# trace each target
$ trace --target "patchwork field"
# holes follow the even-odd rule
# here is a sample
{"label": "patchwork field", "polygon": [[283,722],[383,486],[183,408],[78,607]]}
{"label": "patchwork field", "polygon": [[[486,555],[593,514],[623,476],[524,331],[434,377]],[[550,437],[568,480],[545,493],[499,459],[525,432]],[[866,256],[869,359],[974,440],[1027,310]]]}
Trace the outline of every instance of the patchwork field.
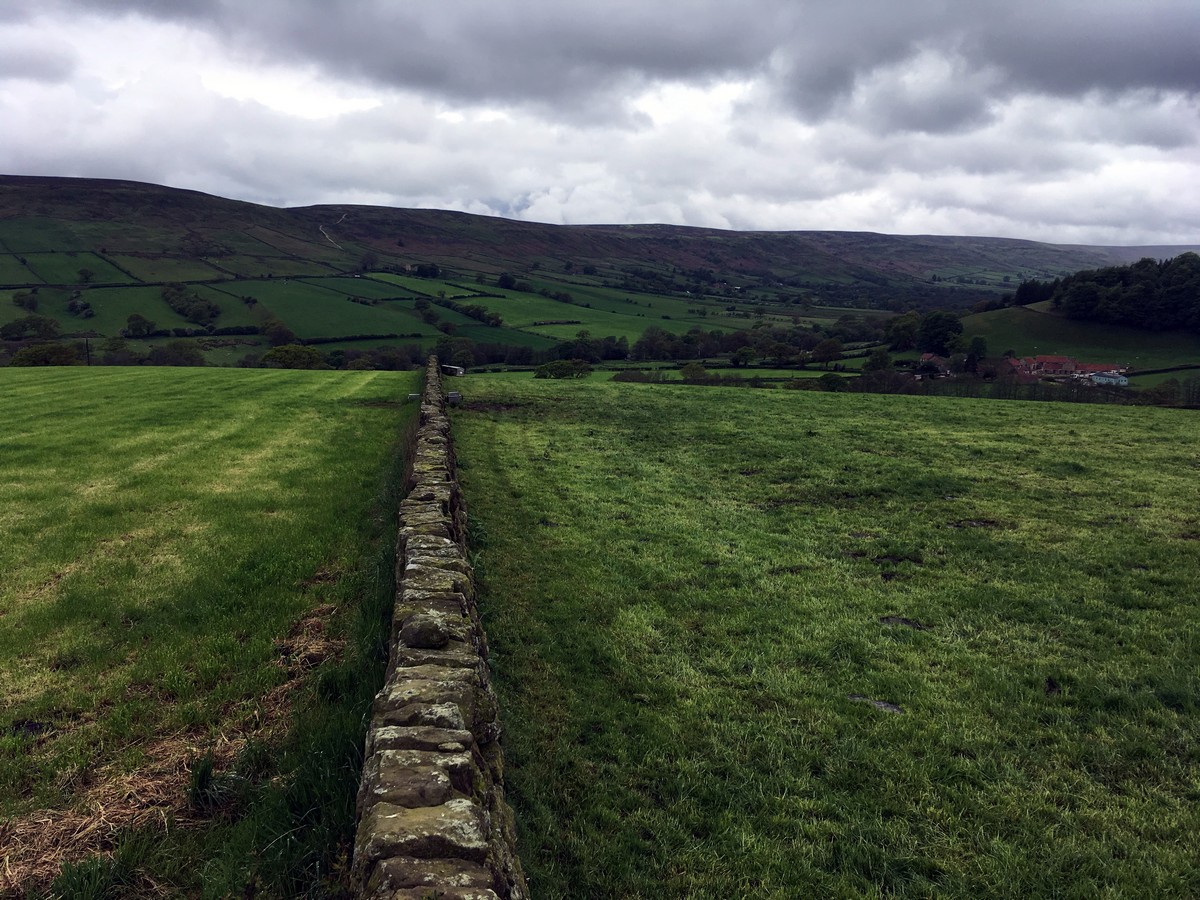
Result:
{"label": "patchwork field", "polygon": [[1200,418],[1183,411],[623,384],[471,376],[454,384],[467,398],[454,419],[494,667],[506,728],[507,779],[534,897],[1161,897],[1200,895],[1200,647],[1195,586],[1200,580]]}
{"label": "patchwork field", "polygon": [[[241,896],[251,883],[276,896],[298,896],[313,888],[338,896],[339,858],[352,827],[364,710],[381,676],[379,650],[390,605],[390,573],[401,423],[412,413],[398,402],[417,385],[417,373],[112,368],[0,370],[0,483],[5,497],[0,519],[0,792],[0,894],[30,878],[45,888],[63,860],[70,863],[54,886],[60,896]],[[87,859],[90,853],[117,845],[116,857]]]}

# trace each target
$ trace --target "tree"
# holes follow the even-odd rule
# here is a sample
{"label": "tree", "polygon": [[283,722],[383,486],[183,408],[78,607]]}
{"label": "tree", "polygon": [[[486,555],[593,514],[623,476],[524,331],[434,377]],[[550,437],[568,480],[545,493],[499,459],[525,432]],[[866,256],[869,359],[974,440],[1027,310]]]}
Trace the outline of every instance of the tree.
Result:
{"label": "tree", "polygon": [[137,364],[140,360],[130,349],[126,340],[120,337],[113,337],[104,341],[100,346],[101,362],[105,365],[112,365],[116,366]]}
{"label": "tree", "polygon": [[273,317],[262,327],[262,333],[273,346],[280,346],[294,343],[297,339],[295,334],[280,320]]}
{"label": "tree", "polygon": [[178,366],[195,367],[206,366],[207,362],[201,350],[195,343],[185,340],[176,340],[163,345],[153,347],[147,357],[147,364],[158,366]]}
{"label": "tree", "polygon": [[693,361],[686,364],[681,368],[681,378],[685,383],[698,384],[704,383],[708,377],[708,373],[704,366],[698,362]]}
{"label": "tree", "polygon": [[26,340],[35,340],[48,341],[58,337],[60,333],[59,325],[55,320],[45,316],[35,315],[29,315],[15,320],[5,325],[0,328],[0,338],[11,341]]}
{"label": "tree", "polygon": [[125,337],[137,339],[144,338],[150,336],[157,328],[156,323],[139,314],[135,313],[128,316],[126,328],[121,331]]}
{"label": "tree", "polygon": [[987,347],[986,340],[980,336],[975,336],[971,341],[966,352],[963,365],[964,370],[970,372],[977,372],[979,362],[987,356]]}
{"label": "tree", "polygon": [[517,282],[515,277],[510,273],[505,272],[501,274],[497,279],[496,286],[502,289],[510,290],[515,288]]}
{"label": "tree", "polygon": [[593,371],[591,366],[586,360],[556,360],[538,367],[534,374],[534,378],[551,378],[558,379],[587,377]]}
{"label": "tree", "polygon": [[49,366],[73,366],[83,364],[76,346],[50,342],[24,347],[16,352],[9,365],[16,367]]}
{"label": "tree", "polygon": [[93,280],[95,273],[91,270],[85,267],[78,270],[79,283],[84,284],[88,284]]}
{"label": "tree", "polygon": [[38,305],[38,295],[34,292],[24,292],[14,294],[11,301],[18,307],[23,309],[30,313],[36,312]]}
{"label": "tree", "polygon": [[892,369],[892,361],[887,349],[881,346],[874,349],[865,362],[863,368],[864,372],[886,371]]}
{"label": "tree", "polygon": [[297,344],[288,344],[275,347],[263,355],[261,363],[263,367],[274,368],[299,369],[328,369],[329,365],[319,351],[315,348]]}
{"label": "tree", "polygon": [[822,341],[813,349],[812,354],[813,361],[821,363],[828,367],[829,363],[840,359],[843,351],[843,346],[840,341],[831,338]]}
{"label": "tree", "polygon": [[920,316],[915,312],[909,312],[891,319],[886,323],[885,336],[892,350],[899,352],[909,350],[916,346],[917,334],[920,323]]}
{"label": "tree", "polygon": [[735,351],[730,361],[734,367],[744,367],[752,364],[758,357],[757,353],[752,347],[744,346]]}
{"label": "tree", "polygon": [[953,352],[954,339],[963,333],[962,321],[952,313],[936,310],[925,315],[921,320],[917,336],[917,348],[923,351],[945,356]]}

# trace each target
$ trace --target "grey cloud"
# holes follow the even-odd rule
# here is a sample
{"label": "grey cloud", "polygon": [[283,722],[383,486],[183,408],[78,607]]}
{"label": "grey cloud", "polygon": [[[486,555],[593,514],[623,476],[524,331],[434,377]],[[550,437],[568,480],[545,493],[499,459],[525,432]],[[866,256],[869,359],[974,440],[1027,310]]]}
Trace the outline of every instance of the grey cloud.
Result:
{"label": "grey cloud", "polygon": [[[917,58],[924,47],[961,54],[971,67],[995,70],[1000,76],[999,93],[1025,90],[1077,96],[1095,89],[1119,91],[1153,86],[1187,92],[1200,91],[1200,60],[1194,38],[1200,31],[1200,5],[1193,0],[1114,0],[1085,4],[1069,0],[987,0],[949,5],[942,0],[863,0],[839,5],[822,0],[661,0],[652,4],[630,0],[585,4],[560,0],[462,0],[439,4],[376,0],[54,0],[57,4],[104,13],[124,12],[203,25],[270,59],[314,61],[329,71],[396,87],[433,91],[459,102],[558,105],[597,103],[601,115],[613,112],[596,98],[624,93],[648,81],[770,74],[782,95],[806,118],[829,116],[874,72]],[[932,131],[979,119],[983,108],[960,93],[945,111],[937,94],[905,107]]]}
{"label": "grey cloud", "polygon": [[52,40],[42,41],[33,46],[24,37],[0,34],[0,80],[19,79],[53,84],[67,81],[76,71],[77,59],[70,47],[54,46]]}

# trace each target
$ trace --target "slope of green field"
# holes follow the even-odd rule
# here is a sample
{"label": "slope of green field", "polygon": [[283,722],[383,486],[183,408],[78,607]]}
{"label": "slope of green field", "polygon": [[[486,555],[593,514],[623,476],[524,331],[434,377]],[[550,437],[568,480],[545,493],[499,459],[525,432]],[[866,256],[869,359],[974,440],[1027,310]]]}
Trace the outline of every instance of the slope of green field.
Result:
{"label": "slope of green field", "polygon": [[383,304],[372,306],[355,303],[342,293],[304,280],[278,279],[270,281],[243,281],[227,288],[241,295],[253,296],[265,308],[281,320],[301,338],[336,337],[360,334],[402,334],[430,331],[400,309],[401,304]]}
{"label": "slope of green field", "polygon": [[112,255],[113,261],[130,272],[139,280],[150,282],[180,282],[229,278],[228,274],[220,271],[202,260],[196,259],[182,259],[175,257],[151,256]]}
{"label": "slope of green field", "polygon": [[[0,839],[0,893],[18,897],[21,872],[45,873],[45,859],[75,858],[129,841],[142,848],[134,881],[53,892],[68,896],[130,896],[131,884],[157,884],[155,896],[211,896],[300,896],[327,877],[350,837],[365,710],[383,675],[377,658],[343,646],[363,606],[370,647],[378,647],[390,601],[391,498],[380,494],[397,472],[397,440],[406,411],[396,400],[417,386],[417,374],[178,369],[0,369],[0,479],[5,499],[0,519]],[[217,767],[211,786],[188,776],[208,753]],[[300,635],[314,658],[302,663],[288,654]],[[125,828],[136,821],[143,831],[140,841]],[[192,824],[163,831],[172,818]]]}
{"label": "slope of green field", "polygon": [[[52,284],[75,285],[89,283],[99,284],[129,282],[129,277],[106,260],[93,253],[83,252],[70,252],[66,253],[30,253],[25,256],[28,265],[43,281]],[[92,272],[91,280],[86,280],[80,275],[83,268]]]}
{"label": "slope of green field", "polygon": [[349,296],[354,296],[366,299],[406,299],[414,296],[410,291],[369,278],[345,276],[343,277],[328,277],[306,278],[305,281],[324,287],[332,289]]}
{"label": "slope of green field", "polygon": [[89,249],[85,241],[80,239],[71,223],[52,219],[36,218],[17,218],[15,219],[0,219],[0,243],[10,252],[18,254],[46,251],[75,251]]}
{"label": "slope of green field", "polygon": [[319,262],[281,256],[263,255],[240,255],[236,256],[225,256],[208,260],[213,265],[240,278],[254,279],[265,278],[288,278],[294,276],[332,274],[336,269]]}
{"label": "slope of green field", "polygon": [[1043,303],[1027,307],[1015,307],[964,317],[964,338],[979,336],[986,339],[990,354],[997,355],[1011,348],[1019,355],[1069,355],[1086,362],[1109,362],[1141,369],[1200,363],[1200,336],[1183,332],[1150,332],[1097,323],[1072,320],[1047,311]]}
{"label": "slope of green field", "polygon": [[523,862],[537,897],[1157,897],[1197,895],[1200,869],[1200,681],[1200,554],[1200,418],[1183,411],[625,384],[472,376],[456,384],[468,401],[452,414],[482,579],[482,606],[505,725],[507,790],[516,811]]}
{"label": "slope of green field", "polygon": [[15,284],[38,284],[42,281],[32,270],[22,263],[16,255],[0,254],[0,284],[10,285]]}

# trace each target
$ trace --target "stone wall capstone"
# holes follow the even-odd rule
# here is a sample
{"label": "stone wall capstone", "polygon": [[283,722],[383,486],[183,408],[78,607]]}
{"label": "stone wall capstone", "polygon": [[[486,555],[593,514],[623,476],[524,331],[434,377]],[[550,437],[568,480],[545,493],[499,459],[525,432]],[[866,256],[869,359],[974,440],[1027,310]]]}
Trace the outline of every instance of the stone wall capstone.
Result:
{"label": "stone wall capstone", "polygon": [[466,512],[456,478],[454,453],[438,361],[433,356],[428,364],[413,455],[409,494],[401,503],[396,577],[397,589],[386,683],[375,699],[366,740],[364,768],[357,804],[359,818],[351,873],[357,896],[366,900],[525,900],[529,895],[516,850],[514,817],[504,797],[498,706],[489,679],[486,638],[479,619],[472,570],[466,556]]}

